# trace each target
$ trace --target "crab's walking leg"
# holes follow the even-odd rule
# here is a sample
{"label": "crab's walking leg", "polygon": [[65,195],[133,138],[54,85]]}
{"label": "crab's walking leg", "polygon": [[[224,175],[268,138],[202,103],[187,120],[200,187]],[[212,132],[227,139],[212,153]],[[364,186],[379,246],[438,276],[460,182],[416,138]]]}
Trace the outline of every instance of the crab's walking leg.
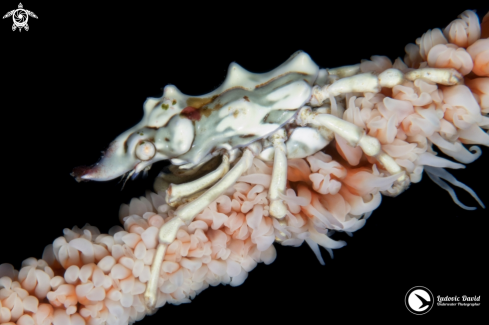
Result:
{"label": "crab's walking leg", "polygon": [[237,180],[251,165],[254,155],[251,149],[246,148],[241,158],[231,170],[218,182],[198,198],[182,206],[176,210],[174,217],[163,225],[160,230],[158,235],[159,243],[153,262],[151,269],[151,274],[145,292],[145,300],[147,308],[151,310],[155,307],[157,297],[158,281],[161,269],[161,265],[165,255],[167,247],[174,241],[179,228],[184,225],[189,225],[197,215],[206,207],[215,200],[231,186],[237,181]]}
{"label": "crab's walking leg", "polygon": [[[363,129],[349,122],[329,114],[320,114],[312,112],[310,108],[304,107],[299,113],[297,121],[300,125],[309,124],[316,127],[323,126],[344,138],[351,147],[360,146],[363,151],[366,155],[376,157],[392,175],[402,172],[401,168],[394,160],[394,159],[382,151],[380,143],[376,138],[366,135]],[[405,180],[405,175],[401,175],[398,181],[403,183]]]}
{"label": "crab's walking leg", "polygon": [[272,177],[268,193],[268,197],[270,201],[270,215],[280,220],[286,216],[287,208],[278,194],[285,194],[287,175],[287,165],[286,148],[285,144],[286,136],[284,129],[280,129],[271,136],[274,149],[274,159]]}
{"label": "crab's walking leg", "polygon": [[219,159],[220,157],[217,156],[209,160],[206,160],[206,162],[198,165],[191,169],[185,169],[187,170],[180,169],[176,166],[173,165],[169,167],[170,173],[164,172],[162,170],[155,180],[154,187],[155,191],[158,193],[166,192],[170,185],[171,184],[180,184],[193,181],[205,175],[219,167],[220,164]]}
{"label": "crab's walking leg", "polygon": [[[311,97],[310,104],[314,106],[320,106],[326,98],[330,99],[341,94],[356,92],[379,92],[382,87],[391,88],[402,83],[406,80],[413,81],[420,79],[427,81],[449,86],[459,84],[463,82],[463,77],[457,70],[449,68],[423,68],[409,71],[404,75],[400,70],[392,68],[385,70],[377,76],[371,73],[354,74],[360,71],[359,66],[350,66],[328,71],[332,76],[336,72],[337,77],[343,78],[323,87],[315,86]],[[378,140],[365,134],[363,129],[353,124],[332,115],[324,114],[312,113],[310,109],[302,109],[297,119],[298,124],[302,125],[310,124],[316,127],[324,127],[343,137],[352,147],[360,146],[364,152],[366,154],[377,158],[391,174],[396,174],[402,172],[401,168],[394,160],[394,159],[381,150],[380,144]],[[398,178],[398,185],[395,191],[390,194],[395,195],[401,192],[407,187],[410,179],[404,174]]]}
{"label": "crab's walking leg", "polygon": [[229,158],[225,153],[222,157],[222,162],[218,168],[212,172],[200,178],[190,182],[181,184],[171,184],[167,190],[166,200],[169,205],[176,203],[185,197],[189,196],[213,185],[229,171]]}
{"label": "crab's walking leg", "polygon": [[360,64],[356,64],[354,65],[345,66],[329,69],[325,69],[327,70],[327,74],[331,76],[335,76],[340,79],[343,78],[352,76],[358,74],[361,70],[361,66]]}
{"label": "crab's walking leg", "polygon": [[450,86],[463,83],[464,79],[463,75],[455,69],[449,68],[423,68],[419,69],[413,70],[404,75],[404,78],[411,81],[415,81],[416,79],[420,79],[433,82],[441,85]]}
{"label": "crab's walking leg", "polygon": [[[422,79],[444,85],[453,85],[463,83],[463,76],[456,69],[450,68],[429,68],[414,69],[403,75],[401,71],[394,68],[388,69],[379,74],[378,79],[379,85],[382,87],[387,87],[391,88],[402,81],[403,78],[412,81],[418,79]],[[356,75],[360,75],[361,67],[360,63],[355,65],[346,66],[330,69],[326,69],[326,76],[331,76],[340,79],[345,79]],[[337,87],[342,83],[351,85],[347,87],[353,87],[353,84],[365,77],[360,77],[360,79],[356,78],[348,79],[334,86]],[[337,80],[334,84],[338,82]]]}
{"label": "crab's walking leg", "polygon": [[449,68],[424,68],[413,70],[404,75],[400,70],[393,68],[385,70],[377,76],[371,73],[365,73],[350,75],[359,71],[355,65],[350,67],[346,67],[328,70],[330,75],[337,76],[342,78],[322,87],[314,86],[310,103],[314,106],[320,106],[322,102],[331,96],[336,96],[347,93],[356,92],[379,92],[382,87],[391,88],[402,83],[405,80],[413,81],[417,79],[422,79],[428,81],[448,86],[463,83],[463,77],[457,70]]}

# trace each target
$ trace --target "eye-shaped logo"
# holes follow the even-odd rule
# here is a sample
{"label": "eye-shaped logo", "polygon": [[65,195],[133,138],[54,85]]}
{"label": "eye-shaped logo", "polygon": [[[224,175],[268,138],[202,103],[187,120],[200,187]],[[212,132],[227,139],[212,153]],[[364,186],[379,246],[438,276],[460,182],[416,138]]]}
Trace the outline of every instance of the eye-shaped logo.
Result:
{"label": "eye-shaped logo", "polygon": [[421,315],[425,314],[430,311],[434,304],[434,297],[430,290],[425,287],[417,286],[410,289],[407,293],[405,297],[405,304],[408,310],[412,313],[416,315]]}
{"label": "eye-shaped logo", "polygon": [[38,17],[31,11],[23,9],[23,7],[21,3],[19,3],[18,8],[9,12],[3,16],[3,19],[7,18],[11,16],[12,16],[14,24],[12,25],[12,29],[14,32],[17,28],[18,29],[20,33],[23,27],[27,32],[29,29],[29,27],[27,23],[28,22],[28,18],[29,16],[37,19]]}

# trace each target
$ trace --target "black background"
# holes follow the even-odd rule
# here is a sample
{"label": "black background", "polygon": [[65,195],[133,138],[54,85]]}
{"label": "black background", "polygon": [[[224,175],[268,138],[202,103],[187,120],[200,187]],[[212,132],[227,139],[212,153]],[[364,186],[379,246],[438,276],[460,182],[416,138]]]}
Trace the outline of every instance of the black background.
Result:
{"label": "black background", "polygon": [[[264,72],[273,69],[298,49],[305,50],[320,67],[334,67],[356,63],[373,55],[404,56],[404,46],[431,28],[444,27],[466,9],[477,9],[482,16],[489,9],[464,2],[454,5],[432,8],[394,1],[387,8],[372,4],[356,5],[347,1],[334,4],[330,1],[282,3],[265,9],[262,3],[239,3],[228,5],[184,3],[180,8],[168,1],[158,7],[139,2],[129,5],[77,5],[67,2],[59,6],[23,1],[24,8],[33,11],[40,19],[29,18],[30,31],[11,32],[12,18],[0,20],[1,90],[1,122],[2,206],[0,230],[0,263],[11,263],[18,269],[22,260],[31,256],[40,258],[44,247],[62,234],[62,229],[92,224],[105,233],[118,223],[119,205],[143,194],[164,164],[154,166],[148,179],[129,182],[123,191],[117,181],[78,184],[69,175],[73,167],[92,164],[115,137],[139,121],[142,116],[142,104],[147,97],[160,97],[165,85],[172,83],[185,93],[199,95],[214,90],[224,79],[228,64],[235,61],[252,72]],[[339,233],[334,238],[347,240],[348,246],[336,251],[333,261],[323,249],[326,266],[321,266],[307,244],[298,248],[277,246],[277,260],[269,266],[260,264],[240,287],[219,286],[206,289],[192,303],[178,306],[165,305],[156,315],[143,319],[142,324],[184,321],[225,323],[241,321],[288,323],[298,318],[303,322],[341,320],[346,322],[359,316],[368,321],[385,318],[415,320],[463,316],[472,319],[486,314],[489,296],[485,294],[487,281],[487,210],[465,211],[454,204],[448,194],[426,178],[395,199],[385,198],[364,227],[351,238]],[[427,286],[436,295],[481,295],[481,307],[435,307],[425,316],[412,316],[404,306],[404,296],[412,286]],[[488,148],[483,148],[483,156],[464,170],[453,171],[453,175],[476,191],[485,204],[489,206]],[[17,1],[2,1],[1,15],[17,7]],[[461,201],[473,207],[476,203],[466,193],[456,190]]]}

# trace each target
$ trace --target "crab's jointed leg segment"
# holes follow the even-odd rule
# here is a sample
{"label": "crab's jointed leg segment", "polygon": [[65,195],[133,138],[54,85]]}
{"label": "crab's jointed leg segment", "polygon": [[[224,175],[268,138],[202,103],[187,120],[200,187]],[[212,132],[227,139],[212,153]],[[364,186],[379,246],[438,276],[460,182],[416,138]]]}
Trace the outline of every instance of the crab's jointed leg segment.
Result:
{"label": "crab's jointed leg segment", "polygon": [[[422,68],[412,70],[404,74],[400,70],[392,68],[384,71],[377,76],[371,73],[365,73],[357,74],[360,70],[359,65],[343,67],[327,70],[328,74],[339,79],[328,85],[322,87],[316,86],[313,88],[313,92],[310,103],[314,106],[319,106],[326,99],[346,93],[357,92],[379,92],[382,87],[391,88],[402,83],[406,80],[413,81],[420,79],[430,82],[447,86],[451,86],[463,83],[464,78],[462,74],[456,70],[451,68]],[[355,148],[358,144],[366,154],[377,158],[391,174],[401,173],[402,169],[392,158],[380,149],[380,144],[377,139],[371,137],[365,134],[364,130],[350,123],[332,115],[312,113],[304,109],[299,114],[298,121],[302,123],[309,123],[317,127],[324,126],[346,139],[349,144]],[[401,184],[400,191],[408,185],[408,179],[406,175],[402,174],[397,181]]]}
{"label": "crab's jointed leg segment", "polygon": [[200,178],[193,181],[181,184],[171,184],[167,190],[166,200],[169,205],[172,206],[179,202],[183,197],[187,197],[213,185],[229,171],[229,158],[226,154],[222,156],[222,162],[219,167],[212,172]]}
{"label": "crab's jointed leg segment", "polygon": [[254,156],[252,150],[246,148],[241,158],[229,172],[218,182],[198,198],[182,206],[175,212],[175,216],[162,226],[159,232],[159,244],[153,262],[150,279],[146,288],[145,295],[146,306],[150,310],[154,308],[156,304],[158,284],[158,280],[161,268],[161,264],[164,258],[168,246],[175,240],[177,232],[181,226],[190,224],[198,214],[227,190],[231,186],[236,183],[237,179],[250,167]]}
{"label": "crab's jointed leg segment", "polygon": [[349,122],[329,114],[321,114],[314,112],[312,112],[310,108],[304,107],[299,113],[297,120],[297,124],[304,125],[309,124],[316,127],[320,127],[323,126],[344,138],[352,147],[360,146],[367,155],[371,156],[375,156],[381,151],[380,142],[375,138],[366,135],[363,129]]}
{"label": "crab's jointed leg segment", "polygon": [[160,243],[157,247],[155,255],[154,254],[153,262],[151,266],[151,270],[150,277],[147,283],[146,289],[144,295],[145,302],[147,313],[151,313],[155,309],[157,296],[158,281],[162,263],[168,246],[168,244],[162,244]]}
{"label": "crab's jointed leg segment", "polygon": [[217,183],[197,199],[184,206],[176,211],[176,216],[185,222],[187,225],[191,223],[196,215],[202,211],[211,203],[215,200],[227,189],[234,184],[244,171],[248,169],[251,164],[253,157],[253,153],[246,148],[241,158],[231,170]]}
{"label": "crab's jointed leg segment", "polygon": [[419,69],[413,70],[405,74],[404,76],[407,80],[414,81],[417,79],[420,79],[433,82],[439,84],[447,86],[451,86],[463,83],[464,78],[462,74],[456,70],[451,68],[423,68]]}
{"label": "crab's jointed leg segment", "polygon": [[279,195],[280,194],[285,195],[287,176],[287,163],[286,148],[285,144],[286,136],[284,128],[277,131],[271,137],[274,149],[274,155],[272,177],[268,195],[270,202],[270,215],[278,219],[281,219],[285,217],[287,209]]}
{"label": "crab's jointed leg segment", "polygon": [[[449,68],[422,68],[412,70],[404,74],[399,69],[390,68],[377,75],[370,73],[360,73],[360,65],[355,65],[326,70],[326,77],[333,78],[330,83],[322,87],[314,86],[310,102],[311,106],[319,106],[326,100],[342,94],[356,92],[379,92],[382,87],[391,88],[402,83],[406,80],[413,81],[420,79],[430,82],[447,86],[451,86],[463,83],[463,75],[455,69]],[[389,195],[396,195],[406,189],[409,183],[409,179],[402,169],[391,156],[382,151],[378,140],[365,134],[364,130],[359,127],[333,115],[314,113],[308,108],[302,108],[296,122],[301,125],[310,124],[318,128],[324,127],[343,137],[353,147],[360,146],[365,154],[374,157],[383,164],[386,170],[393,175],[400,174],[394,191]]]}
{"label": "crab's jointed leg segment", "polygon": [[354,64],[356,65],[351,65],[339,67],[335,68],[327,69],[328,75],[333,76],[335,76],[341,79],[342,78],[349,77],[358,74],[360,71],[360,64]]}
{"label": "crab's jointed leg segment", "polygon": [[459,84],[463,81],[463,77],[457,70],[449,68],[426,68],[416,69],[403,74],[400,70],[392,68],[384,71],[377,76],[371,73],[352,74],[360,72],[359,68],[356,64],[355,66],[349,66],[327,70],[329,76],[340,79],[333,82],[322,87],[314,86],[312,96],[310,103],[314,106],[320,106],[325,99],[342,94],[354,92],[370,92],[375,93],[380,91],[382,87],[391,88],[402,83],[405,80],[413,81],[419,79],[444,85],[454,85]]}
{"label": "crab's jointed leg segment", "polygon": [[[376,157],[392,175],[402,172],[402,170],[398,164],[388,155],[382,151],[380,143],[376,138],[366,135],[363,129],[349,122],[329,114],[319,114],[315,112],[312,112],[310,108],[305,107],[301,110],[297,119],[299,125],[310,124],[317,127],[323,126],[344,138],[351,147],[360,146],[364,153],[369,156]],[[401,182],[405,182],[405,175],[401,175],[398,180]]]}
{"label": "crab's jointed leg segment", "polygon": [[[426,68],[416,69],[403,74],[400,70],[392,68],[384,71],[377,76],[371,73],[365,73],[357,74],[360,70],[359,65],[327,70],[327,75],[340,79],[322,87],[314,86],[310,104],[314,106],[320,106],[326,99],[346,93],[357,92],[379,92],[382,87],[392,88],[406,80],[413,81],[420,79],[430,82],[449,86],[459,84],[463,81],[463,77],[457,70],[449,68]],[[317,128],[325,127],[344,138],[352,147],[360,146],[365,154],[374,157],[381,162],[389,173],[394,174],[402,173],[402,169],[394,160],[394,159],[381,150],[380,144],[378,140],[365,134],[363,129],[355,125],[333,115],[316,113],[305,107],[301,111],[297,119],[297,123],[301,125],[310,124]],[[402,191],[409,183],[406,174],[403,174],[397,179],[401,186],[397,190]]]}
{"label": "crab's jointed leg segment", "polygon": [[[170,186],[170,184],[181,184],[194,181],[199,178],[204,176],[219,167],[222,162],[221,156],[217,156],[209,160],[206,160],[205,163],[200,164],[191,169],[182,169],[177,166],[173,165],[169,167],[169,172],[161,172],[157,177],[154,184],[155,192],[160,193],[166,192],[166,191]],[[186,196],[185,199],[189,199]]]}

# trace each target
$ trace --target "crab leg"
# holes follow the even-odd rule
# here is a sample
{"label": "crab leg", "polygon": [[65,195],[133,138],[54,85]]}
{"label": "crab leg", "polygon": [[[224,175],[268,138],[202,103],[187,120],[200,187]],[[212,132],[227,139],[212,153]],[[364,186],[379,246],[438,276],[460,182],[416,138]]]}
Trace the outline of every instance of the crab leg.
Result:
{"label": "crab leg", "polygon": [[350,73],[354,73],[360,71],[353,69],[357,67],[352,65],[352,68],[345,67],[336,71],[333,69],[329,71],[331,75],[335,75],[330,72],[338,73],[338,76],[349,75],[323,87],[314,86],[312,96],[310,102],[312,106],[320,106],[322,102],[331,96],[337,96],[341,94],[355,92],[371,92],[375,93],[380,91],[382,87],[391,88],[402,83],[404,79],[412,81],[420,79],[444,85],[454,85],[463,82],[463,76],[457,70],[449,68],[424,68],[413,70],[404,75],[400,70],[392,68],[384,71],[377,76],[371,73],[365,73],[350,75]]}
{"label": "crab leg", "polygon": [[157,297],[158,281],[162,263],[168,246],[174,241],[179,228],[184,225],[189,225],[200,212],[211,203],[215,200],[231,186],[235,183],[240,176],[250,167],[254,156],[252,149],[246,148],[241,158],[231,170],[218,182],[198,198],[182,206],[175,212],[175,216],[163,225],[160,230],[158,235],[159,243],[152,265],[150,278],[148,282],[144,296],[147,308],[151,310],[155,307]]}
{"label": "crab leg", "polygon": [[328,75],[333,76],[340,78],[350,77],[350,76],[358,74],[360,71],[360,64],[356,64],[354,65],[344,66],[330,69],[326,69]]}
{"label": "crab leg", "polygon": [[[197,164],[190,168],[183,168],[191,164],[176,166],[178,165],[170,165],[169,170],[175,175],[181,177],[187,177],[193,179],[187,179],[187,181],[194,180],[213,170],[218,167],[220,163],[219,163],[218,159],[222,161],[219,156],[213,156],[209,154],[209,155],[203,158],[201,162]],[[183,181],[179,183],[178,184],[183,183]]]}
{"label": "crab leg", "polygon": [[443,85],[449,86],[463,83],[464,78],[462,74],[456,70],[451,68],[422,68],[420,69],[412,70],[404,75],[404,78],[408,80],[413,81],[417,79],[421,79]]}
{"label": "crab leg", "polygon": [[185,170],[180,169],[175,165],[170,166],[170,173],[160,172],[160,173],[155,180],[154,184],[154,188],[157,193],[167,192],[166,191],[170,186],[170,184],[180,184],[193,181],[199,178],[204,176],[210,172],[216,169],[219,165],[219,158],[221,158],[217,156],[191,169]]}
{"label": "crab leg", "polygon": [[202,190],[214,184],[221,178],[229,171],[229,158],[226,154],[222,156],[222,162],[218,168],[212,172],[200,178],[193,181],[181,184],[171,184],[167,190],[166,200],[169,205],[173,205],[179,202],[183,198],[193,194]]}
{"label": "crab leg", "polygon": [[286,137],[284,128],[277,131],[271,137],[274,149],[274,159],[272,177],[270,187],[268,193],[268,197],[270,201],[270,215],[278,219],[281,219],[285,217],[287,209],[279,195],[280,194],[285,194],[287,175],[287,166],[286,147],[284,143]]}
{"label": "crab leg", "polygon": [[[363,151],[366,155],[376,157],[392,175],[402,172],[402,170],[398,164],[394,160],[394,159],[381,150],[381,146],[379,141],[376,138],[366,135],[363,129],[349,122],[329,114],[320,114],[312,112],[310,108],[305,107],[300,111],[296,122],[301,125],[309,124],[316,127],[320,127],[323,126],[344,138],[348,143],[352,147],[360,146]],[[404,182],[406,177],[405,175],[401,175],[397,181]]]}

